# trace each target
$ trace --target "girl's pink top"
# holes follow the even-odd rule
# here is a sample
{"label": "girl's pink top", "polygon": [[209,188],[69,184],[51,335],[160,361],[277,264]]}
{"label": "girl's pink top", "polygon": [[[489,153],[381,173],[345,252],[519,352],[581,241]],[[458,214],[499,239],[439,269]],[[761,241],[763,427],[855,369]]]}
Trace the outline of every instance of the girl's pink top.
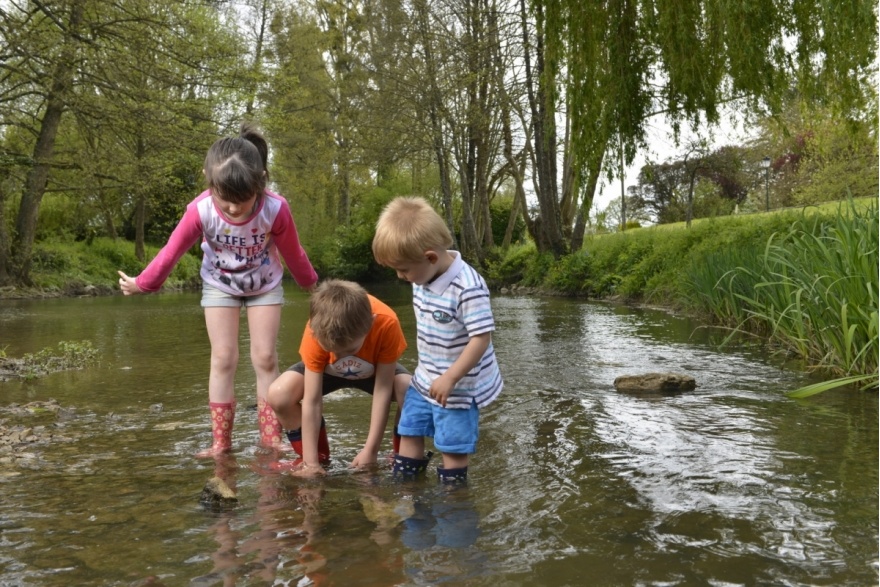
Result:
{"label": "girl's pink top", "polygon": [[279,284],[284,272],[283,259],[298,284],[307,289],[316,283],[317,275],[300,243],[294,221],[287,200],[266,190],[251,218],[238,223],[228,220],[216,206],[208,189],[188,204],[186,211],[165,245],[135,281],[143,292],[158,291],[184,253],[200,240],[203,256],[200,274],[205,283],[232,295],[241,296],[259,295],[271,290]]}

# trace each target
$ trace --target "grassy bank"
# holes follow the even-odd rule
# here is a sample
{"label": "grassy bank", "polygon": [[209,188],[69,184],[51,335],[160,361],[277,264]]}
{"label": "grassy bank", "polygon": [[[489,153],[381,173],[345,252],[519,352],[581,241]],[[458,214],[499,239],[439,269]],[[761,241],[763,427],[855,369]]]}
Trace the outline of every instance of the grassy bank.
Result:
{"label": "grassy bank", "polygon": [[[8,287],[0,290],[0,296],[8,298],[20,298],[106,294],[118,292],[118,269],[130,275],[138,275],[145,265],[136,258],[134,243],[120,239],[96,238],[90,242],[43,241],[35,244],[31,275],[34,286],[30,288]],[[184,255],[165,284],[166,289],[175,289],[196,286],[199,282],[200,250],[198,256],[194,254]],[[160,247],[146,246],[146,259],[152,259],[158,252]]]}
{"label": "grassy bank", "polygon": [[[706,322],[729,328],[732,333],[748,333],[827,376],[869,387],[878,385],[878,202],[874,198],[793,210],[696,220],[689,229],[683,224],[664,225],[590,237],[582,250],[558,260],[547,254],[538,254],[533,244],[511,247],[483,272],[494,286],[518,284],[567,295],[652,304],[686,312]],[[32,290],[4,289],[0,294],[5,297],[116,293],[118,268],[134,276],[145,266],[135,258],[133,243],[96,238],[92,243],[38,242],[31,275],[37,287]],[[186,254],[165,284],[169,289],[198,285],[199,254]],[[159,248],[147,247],[147,259],[153,259]]]}
{"label": "grassy bank", "polygon": [[592,237],[581,251],[556,261],[527,245],[511,250],[487,272],[496,283],[515,283],[540,287],[565,294],[646,303],[678,309],[711,323],[729,327],[732,332],[754,333],[782,352],[801,359],[807,368],[819,370],[831,377],[876,388],[878,349],[878,210],[876,198],[765,214],[697,220],[689,230],[683,224],[652,227]]}

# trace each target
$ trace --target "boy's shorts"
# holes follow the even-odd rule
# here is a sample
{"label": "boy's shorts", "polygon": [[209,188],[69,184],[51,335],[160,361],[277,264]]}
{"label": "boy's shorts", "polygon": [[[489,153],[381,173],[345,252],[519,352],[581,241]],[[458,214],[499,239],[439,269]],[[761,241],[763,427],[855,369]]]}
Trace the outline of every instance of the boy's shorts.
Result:
{"label": "boy's shorts", "polygon": [[275,288],[265,293],[251,296],[232,295],[222,291],[215,287],[203,282],[201,305],[203,307],[245,307],[271,305],[279,305],[283,304],[284,298],[283,286],[280,282]]}
{"label": "boy's shorts", "polygon": [[[338,377],[324,373],[322,379],[322,396],[341,389],[348,388],[353,388],[358,389],[372,395],[375,387],[375,376],[363,379],[349,379]],[[287,371],[292,371],[305,375],[305,364],[301,361],[287,369]],[[409,374],[409,371],[397,362],[395,369],[395,376],[403,374]],[[394,400],[392,393],[392,401]]]}
{"label": "boy's shorts", "polygon": [[478,435],[479,409],[474,402],[469,409],[450,409],[435,405],[426,400],[414,387],[410,386],[406,394],[402,414],[396,431],[402,436],[433,437],[435,449],[443,453],[454,454],[475,454]]}

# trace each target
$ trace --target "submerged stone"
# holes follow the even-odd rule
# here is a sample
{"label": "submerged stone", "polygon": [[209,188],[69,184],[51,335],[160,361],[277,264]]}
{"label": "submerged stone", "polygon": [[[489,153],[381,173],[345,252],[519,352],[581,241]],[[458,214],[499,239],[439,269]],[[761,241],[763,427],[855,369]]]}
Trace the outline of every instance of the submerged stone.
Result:
{"label": "submerged stone", "polygon": [[696,386],[695,379],[691,376],[673,373],[646,373],[648,374],[618,376],[614,381],[614,387],[618,392],[633,393],[663,393],[695,390]]}
{"label": "submerged stone", "polygon": [[225,511],[234,508],[238,502],[237,494],[228,486],[224,480],[216,476],[208,480],[202,491],[200,498],[200,502],[204,507],[213,511]]}

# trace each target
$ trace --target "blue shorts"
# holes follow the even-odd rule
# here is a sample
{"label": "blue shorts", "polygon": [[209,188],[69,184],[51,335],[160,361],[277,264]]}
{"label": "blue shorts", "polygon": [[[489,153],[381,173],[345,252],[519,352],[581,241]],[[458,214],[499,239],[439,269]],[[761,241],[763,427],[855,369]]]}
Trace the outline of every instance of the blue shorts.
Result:
{"label": "blue shorts", "polygon": [[246,296],[228,294],[209,284],[203,282],[201,305],[203,307],[243,307],[273,305],[283,305],[284,297],[283,287],[281,283],[271,290],[263,294]]}
{"label": "blue shorts", "polygon": [[435,449],[443,453],[454,454],[475,454],[478,434],[479,409],[474,402],[469,409],[450,409],[433,404],[426,400],[414,387],[410,386],[406,394],[400,421],[397,428],[401,436],[433,437]]}

